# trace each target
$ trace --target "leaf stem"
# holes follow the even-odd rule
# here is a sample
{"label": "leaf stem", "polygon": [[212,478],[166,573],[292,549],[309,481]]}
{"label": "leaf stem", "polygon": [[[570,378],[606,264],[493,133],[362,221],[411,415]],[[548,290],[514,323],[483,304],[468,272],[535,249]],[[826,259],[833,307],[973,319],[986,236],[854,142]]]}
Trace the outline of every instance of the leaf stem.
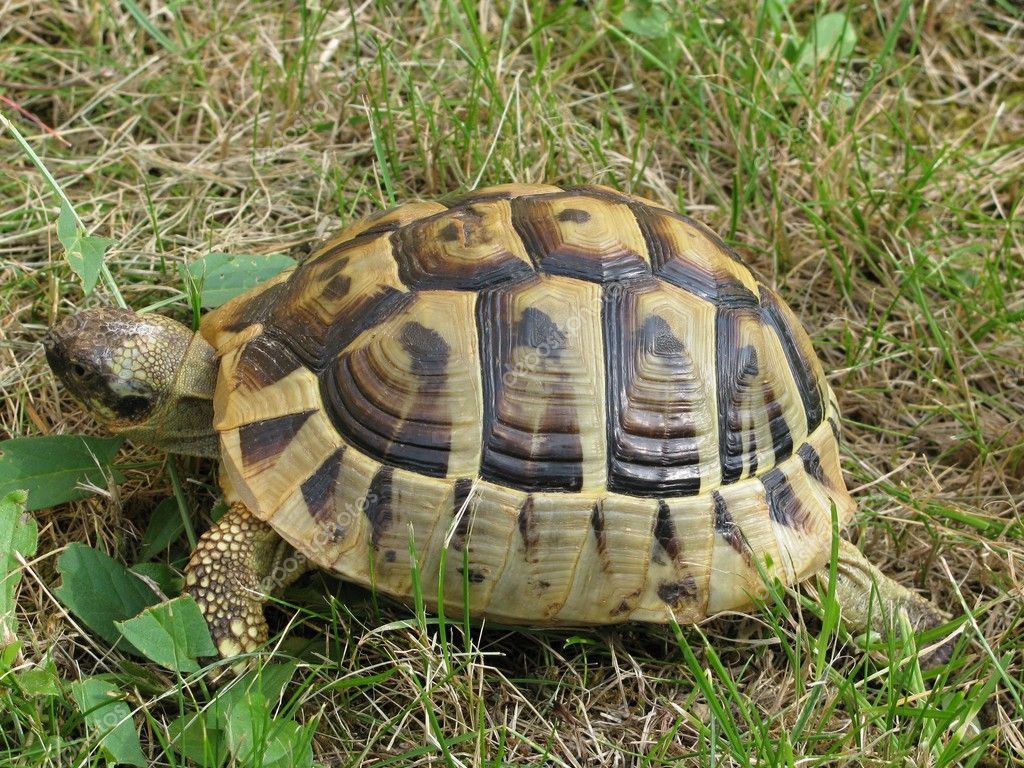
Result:
{"label": "leaf stem", "polygon": [[173,456],[168,456],[166,463],[167,472],[172,486],[173,494],[176,500],[186,535],[190,545],[190,550],[195,550],[197,543],[197,539],[189,512],[189,509],[177,471]]}
{"label": "leaf stem", "polygon": [[[9,131],[26,154],[37,168],[56,195],[74,214],[77,225],[81,231],[86,231],[84,224],[60,186],[30,145],[14,124],[10,121],[0,112],[0,124]],[[128,308],[106,263],[101,261],[100,268],[100,274],[117,305],[122,308]]]}

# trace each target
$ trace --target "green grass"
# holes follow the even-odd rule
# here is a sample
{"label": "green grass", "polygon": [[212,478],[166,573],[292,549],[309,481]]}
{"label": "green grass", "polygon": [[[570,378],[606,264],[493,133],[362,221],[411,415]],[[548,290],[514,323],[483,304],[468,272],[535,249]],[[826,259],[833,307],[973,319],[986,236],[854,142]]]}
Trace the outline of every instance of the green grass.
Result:
{"label": "green grass", "polygon": [[[174,721],[204,713],[241,764],[273,764],[272,746],[284,739],[302,765],[306,743],[322,765],[770,765],[1019,765],[1024,747],[1024,621],[1020,574],[1024,557],[1024,252],[1021,211],[1024,188],[1024,19],[1014,5],[737,3],[691,5],[517,2],[478,6],[468,2],[207,7],[82,1],[71,6],[11,7],[0,21],[0,111],[25,137],[38,162],[4,129],[0,138],[0,395],[0,437],[97,431],[59,392],[37,342],[52,322],[77,308],[116,301],[108,284],[84,297],[56,238],[60,198],[40,168],[48,169],[90,235],[115,239],[104,263],[126,303],[192,319],[194,305],[177,267],[214,251],[255,255],[296,252],[338,226],[384,205],[506,181],[607,184],[671,204],[714,227],[794,307],[814,339],[844,413],[844,470],[861,508],[848,533],[886,573],[968,618],[949,666],[922,674],[908,650],[874,638],[852,638],[813,598],[813,589],[776,589],[752,615],[719,617],[697,627],[627,628],[593,632],[513,631],[404,608],[318,574],[299,582],[272,616],[277,639],[260,658],[268,679],[243,707],[229,704],[222,664],[185,676],[113,648],[86,629],[56,600],[57,557],[70,542],[85,542],[174,589],[195,533],[207,527],[217,494],[214,467],[130,446],[118,460],[126,479],[84,500],[37,512],[39,551],[22,568],[17,617],[20,650],[0,676],[0,765],[103,765],[98,728],[128,724],[152,765],[189,765],[171,741]],[[72,686],[101,679],[122,696],[130,718],[88,720]],[[828,12],[843,14],[857,34],[853,45],[830,51],[799,46]],[[173,538],[155,552],[143,549],[157,507]]]}

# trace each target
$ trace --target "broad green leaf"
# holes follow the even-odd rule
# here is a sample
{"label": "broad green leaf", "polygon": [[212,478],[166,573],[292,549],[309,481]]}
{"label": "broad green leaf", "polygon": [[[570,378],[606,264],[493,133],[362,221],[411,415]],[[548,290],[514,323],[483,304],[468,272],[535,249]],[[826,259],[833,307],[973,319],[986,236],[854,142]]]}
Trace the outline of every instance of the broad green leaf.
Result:
{"label": "broad green leaf", "polygon": [[100,737],[100,746],[112,762],[143,767],[149,765],[142,750],[129,705],[123,700],[123,696],[111,681],[100,677],[87,677],[73,683],[71,687],[74,699],[84,716],[87,730],[91,735]]}
{"label": "broad green leaf", "polygon": [[232,707],[252,696],[257,694],[273,704],[279,701],[287,684],[295,674],[296,662],[286,662],[278,664],[268,664],[249,671],[242,675],[230,686],[220,690],[216,698],[210,702],[205,711],[208,718],[208,724],[212,727],[226,728],[228,715]]}
{"label": "broad green leaf", "polygon": [[188,265],[188,275],[202,285],[201,299],[203,308],[214,308],[285,270],[295,265],[295,260],[285,254],[273,254],[265,256],[239,255],[212,252]]}
{"label": "broad green leaf", "polygon": [[295,766],[295,768],[314,768],[314,756],[312,746],[313,737],[316,731],[316,723],[311,723],[304,727],[291,718],[275,720],[272,738],[277,749],[281,750],[283,761],[279,765],[286,766]]}
{"label": "broad green leaf", "polygon": [[268,737],[273,722],[266,698],[258,691],[253,691],[233,704],[227,714],[225,724],[229,750],[234,758],[240,763],[244,764],[257,762],[257,756],[264,759],[258,761],[268,767],[276,761],[266,750],[269,746]]}
{"label": "broad green leaf", "polygon": [[72,208],[66,202],[62,202],[58,216],[57,227],[58,239],[66,250],[70,250],[75,247],[78,236],[78,228],[77,219]]}
{"label": "broad green leaf", "polygon": [[22,643],[16,640],[4,646],[0,646],[0,679],[12,669],[18,658]]}
{"label": "broad green leaf", "polygon": [[642,38],[638,42],[642,47],[655,55],[662,64],[670,66],[676,63],[682,53],[676,40],[676,24],[679,20],[661,6],[644,3],[639,6],[623,12],[619,18],[623,30],[630,38]]}
{"label": "broad green leaf", "polygon": [[167,730],[171,745],[182,757],[204,768],[215,768],[224,764],[228,756],[227,739],[223,729],[209,723],[203,713],[188,713],[177,718],[170,723]]}
{"label": "broad green leaf", "polygon": [[231,709],[253,695],[261,697],[264,701],[277,702],[297,669],[294,661],[281,664],[269,664],[249,671],[216,692],[216,697],[204,707],[201,713],[191,713],[178,717],[168,728],[173,747],[183,756],[201,765],[212,766],[220,765],[227,759],[228,753],[227,723]]}
{"label": "broad green leaf", "polygon": [[180,594],[182,589],[182,579],[179,573],[167,564],[159,562],[145,562],[132,565],[129,570],[133,573],[152,582],[163,595],[169,597],[174,597]]}
{"label": "broad green leaf", "polygon": [[139,559],[145,561],[162,552],[168,548],[172,542],[178,538],[184,529],[184,524],[178,506],[177,500],[173,496],[165,499],[156,506],[150,518],[148,526],[143,538]]}
{"label": "broad green leaf", "polygon": [[69,262],[72,268],[82,279],[84,293],[89,294],[94,289],[100,274],[106,252],[113,243],[113,239],[97,236],[83,236],[79,241],[79,250],[67,254]]}
{"label": "broad green leaf", "polygon": [[654,39],[666,37],[670,30],[670,19],[664,9],[653,7],[642,10],[628,10],[622,13],[620,20],[624,30],[638,36]]}
{"label": "broad green leaf", "polygon": [[16,554],[28,559],[35,553],[37,544],[37,527],[34,519],[24,514],[26,501],[26,493],[20,489],[9,493],[0,500],[0,649],[14,643],[16,638],[15,599],[17,586],[21,577],[21,567]]}
{"label": "broad green leaf", "polygon": [[90,492],[78,486],[84,483],[100,486],[106,486],[105,473],[110,473],[117,483],[124,478],[111,464],[123,440],[119,437],[111,438],[88,437],[77,435],[52,435],[46,436],[13,438],[0,443],[0,496],[18,488],[25,488],[29,494],[27,507],[30,511],[50,507],[87,496]]}
{"label": "broad green leaf", "polygon": [[121,635],[114,622],[131,618],[144,609],[159,602],[159,597],[145,582],[108,556],[83,544],[75,542],[69,545],[57,560],[57,569],[63,579],[55,592],[60,601],[90,629],[110,644],[122,643],[121,647],[137,652]]}
{"label": "broad green leaf", "polygon": [[62,202],[57,222],[58,238],[64,247],[66,257],[73,271],[81,278],[86,295],[91,293],[99,277],[106,251],[114,241],[108,238],[88,235],[80,228],[77,218],[67,202]]}
{"label": "broad green leaf", "polygon": [[15,679],[20,691],[27,697],[51,697],[60,695],[61,691],[60,680],[53,661],[48,658],[33,668],[19,670],[15,675]]}
{"label": "broad green leaf", "polygon": [[187,673],[198,671],[200,667],[196,659],[201,656],[214,656],[217,652],[210,636],[208,626],[198,606],[191,596],[186,595],[149,607],[133,618],[114,623],[123,636],[146,657],[166,668]]}
{"label": "broad green leaf", "polygon": [[258,765],[264,768],[284,768],[288,766],[311,766],[313,758],[311,746],[302,729],[294,720],[272,718],[269,701],[257,691],[237,702],[228,713],[226,731],[229,749],[237,762],[242,765]]}
{"label": "broad green leaf", "polygon": [[844,12],[832,12],[818,17],[800,52],[795,64],[796,69],[811,68],[821,62],[831,59],[841,60],[846,58],[856,46],[857,36],[853,23]]}

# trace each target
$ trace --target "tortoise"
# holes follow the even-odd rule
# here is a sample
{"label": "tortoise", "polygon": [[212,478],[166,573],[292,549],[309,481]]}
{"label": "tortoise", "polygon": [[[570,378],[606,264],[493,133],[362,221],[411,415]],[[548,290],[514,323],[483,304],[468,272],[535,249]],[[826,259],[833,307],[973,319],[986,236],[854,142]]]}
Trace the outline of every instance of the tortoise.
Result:
{"label": "tortoise", "polygon": [[[835,532],[856,509],[839,466],[839,408],[809,339],[792,310],[709,229],[657,203],[600,186],[508,185],[483,189],[448,202],[416,201],[364,218],[325,242],[303,262],[205,315],[197,333],[169,318],[110,308],[84,310],[55,326],[45,343],[49,364],[73,397],[112,431],[174,452],[221,459],[221,484],[230,509],[203,535],[186,568],[185,589],[197,600],[223,657],[252,652],[269,638],[263,603],[311,566],[409,602],[417,579],[425,602],[511,625],[587,626],[634,622],[694,622],[724,611],[750,608],[774,578],[791,585],[828,571]],[[894,611],[904,609],[917,630],[942,625],[948,617],[932,603],[885,576],[848,541],[839,539],[835,590],[844,620],[855,630],[892,628]]]}

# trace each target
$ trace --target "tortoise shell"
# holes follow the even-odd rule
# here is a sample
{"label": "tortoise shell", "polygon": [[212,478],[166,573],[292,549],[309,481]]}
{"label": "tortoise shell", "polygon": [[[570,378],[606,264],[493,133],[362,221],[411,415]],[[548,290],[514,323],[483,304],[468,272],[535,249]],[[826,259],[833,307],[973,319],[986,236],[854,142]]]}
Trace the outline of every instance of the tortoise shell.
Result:
{"label": "tortoise shell", "polygon": [[316,565],[401,599],[412,597],[416,578],[428,603],[440,594],[448,606],[511,623],[579,625],[632,621],[691,621],[745,605],[764,590],[762,572],[792,584],[820,568],[830,553],[833,503],[842,525],[854,509],[839,468],[837,408],[810,341],[791,311],[721,240],[697,222],[654,203],[604,188],[507,185],[478,191],[454,202],[414,202],[359,221],[324,244],[303,263],[208,315],[201,329],[222,359],[214,406],[228,486],[248,507]]}

